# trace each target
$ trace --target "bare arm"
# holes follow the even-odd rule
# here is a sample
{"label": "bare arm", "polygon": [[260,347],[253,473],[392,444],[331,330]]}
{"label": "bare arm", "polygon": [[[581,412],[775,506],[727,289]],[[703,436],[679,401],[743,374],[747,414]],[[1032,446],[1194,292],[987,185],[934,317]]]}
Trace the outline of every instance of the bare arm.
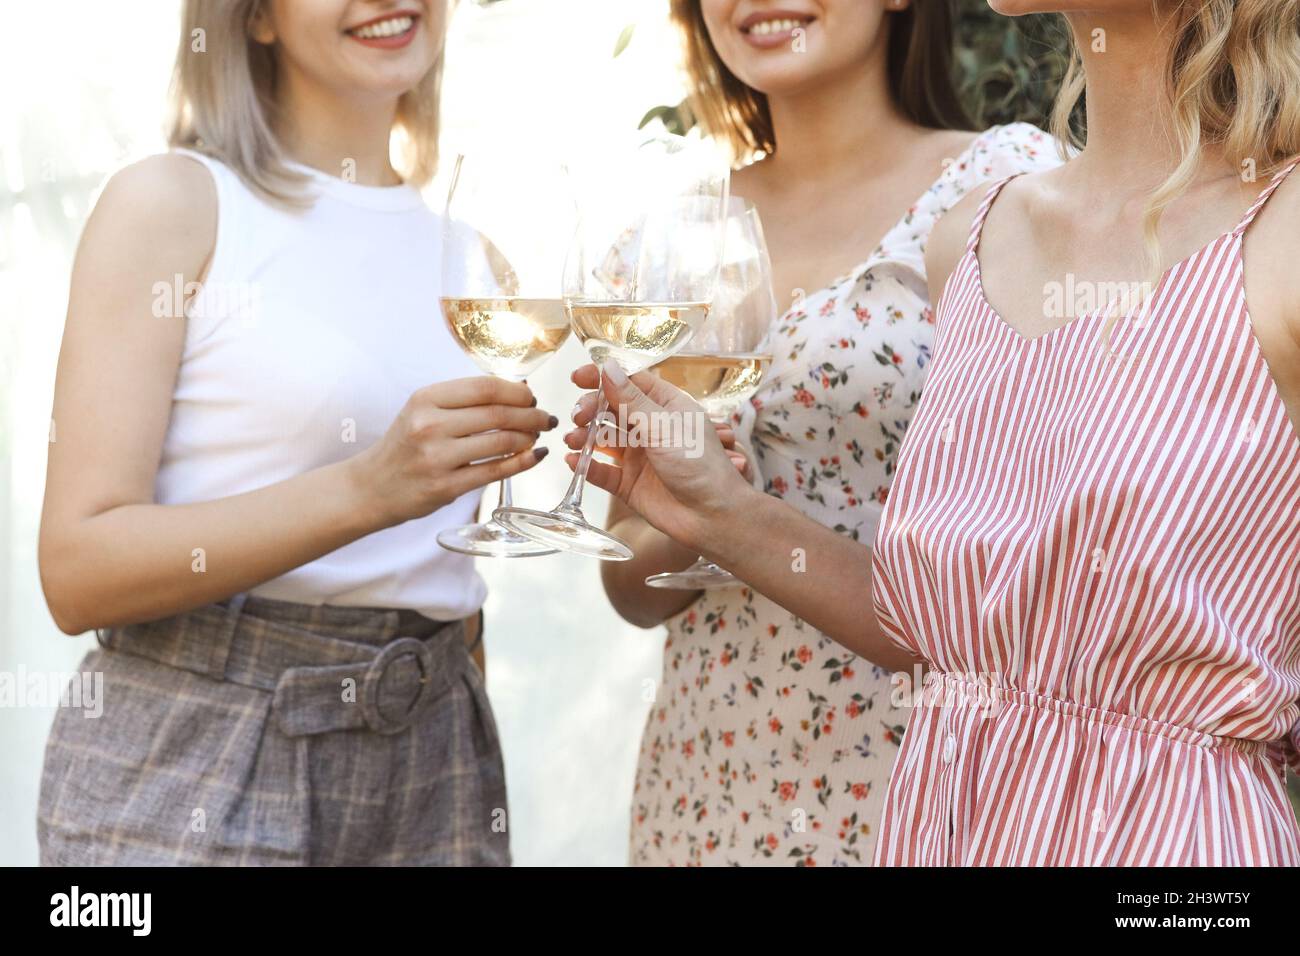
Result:
{"label": "bare arm", "polygon": [[[54,423],[40,536],[40,572],[48,604],[58,626],[67,633],[158,618],[229,596],[291,570],[366,534],[432,511],[500,475],[518,473],[536,462],[531,446],[546,421],[527,388],[484,378],[442,383],[416,393],[383,440],[352,458],[252,492],[205,503],[166,507],[154,503],[154,486],[184,339],[184,319],[152,315],[153,283],[200,279],[211,252],[216,228],[216,199],[210,176],[201,166],[180,156],[159,156],[122,171],[108,184],[86,228],[76,260],[55,389]],[[512,456],[476,465],[470,463],[501,454]]]}
{"label": "bare arm", "polygon": [[693,603],[702,592],[652,588],[645,585],[645,577],[662,572],[684,570],[694,562],[698,554],[659,531],[616,498],[611,498],[607,527],[630,545],[635,555],[630,561],[601,561],[602,582],[609,601],[622,618],[640,627],[649,628],[664,622]]}
{"label": "bare arm", "polygon": [[983,185],[971,190],[937,222],[927,243],[925,260],[930,301],[937,313],[946,282],[965,253],[966,244],[975,215],[987,192],[987,186]]}
{"label": "bare arm", "polygon": [[873,584],[870,549],[810,519],[784,501],[750,488],[719,510],[698,512],[696,525],[687,533],[709,557],[782,607],[866,659],[889,670],[908,670],[920,662],[893,642],[879,627],[872,604]]}
{"label": "bare arm", "polygon": [[[699,556],[699,552],[684,547],[657,529],[614,496],[610,501],[606,527],[631,545],[634,555],[630,561],[601,562],[602,583],[611,604],[623,619],[641,628],[654,627],[687,608],[698,599],[702,591],[650,588],[644,582],[649,575],[687,569]],[[728,425],[713,425],[714,430],[736,469],[748,478],[751,466],[744,454],[737,448],[734,430]],[[566,443],[577,452],[585,442],[586,430],[576,430],[565,436]],[[602,448],[603,453],[616,458],[622,456],[619,448]]]}
{"label": "bare arm", "polygon": [[[792,613],[871,662],[896,671],[920,662],[886,636],[879,626],[872,607],[871,555],[869,549],[815,522],[787,504],[750,486],[739,474],[718,440],[706,441],[702,457],[688,457],[679,447],[624,448],[620,466],[593,462],[588,480],[620,498],[652,525],[691,552],[704,554]],[[704,414],[685,394],[646,372],[629,381],[616,368],[606,367],[604,388],[611,403],[650,413]],[[574,376],[580,386],[595,387],[598,380],[596,367],[588,365]],[[583,426],[594,415],[594,394],[587,394],[577,421]],[[572,467],[578,457],[575,452],[566,457]]]}
{"label": "bare arm", "polygon": [[[607,594],[624,619],[646,626],[660,622],[696,598],[698,591],[673,600],[643,585],[645,575],[685,565],[697,552],[704,554],[792,613],[874,663],[895,670],[921,663],[883,634],[872,609],[871,550],[821,525],[779,500],[757,491],[701,461],[693,463],[666,450],[651,454],[628,449],[623,456],[623,468],[595,463],[590,480],[622,499],[611,508],[611,526],[632,545],[637,557],[628,562],[609,562],[601,569]],[[947,279],[965,251],[966,235],[985,190],[975,189],[935,227],[926,252],[932,302],[937,303]],[[635,379],[648,394],[632,389],[656,406],[686,409],[692,405],[687,397],[649,375]],[[595,367],[588,367],[574,374],[575,383],[591,389],[598,385]],[[594,412],[594,396],[584,396],[578,422],[585,424]],[[583,428],[565,437],[570,448],[580,448],[587,431]],[[612,406],[628,398],[610,394]],[[710,459],[716,469],[721,459]]]}

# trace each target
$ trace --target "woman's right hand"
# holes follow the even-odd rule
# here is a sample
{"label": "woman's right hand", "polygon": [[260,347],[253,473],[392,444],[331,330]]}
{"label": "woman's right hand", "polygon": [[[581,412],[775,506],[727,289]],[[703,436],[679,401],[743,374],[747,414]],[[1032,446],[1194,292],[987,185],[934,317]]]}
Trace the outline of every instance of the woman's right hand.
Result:
{"label": "woman's right hand", "polygon": [[[741,474],[748,464],[743,454],[727,446],[700,406],[684,392],[647,371],[628,378],[613,362],[608,362],[601,377],[593,364],[576,370],[572,380],[581,387],[595,388],[599,381],[613,411],[621,408],[629,415],[663,416],[660,422],[683,424],[689,415],[695,420],[693,430],[676,432],[700,438],[694,448],[678,443],[653,446],[625,446],[606,450],[619,459],[618,466],[592,461],[587,481],[618,497],[657,529],[682,544],[696,548],[704,526],[732,512],[756,492]],[[596,407],[596,394],[583,395],[573,417],[577,428],[564,437],[569,448],[581,449]],[[566,462],[573,468],[578,460],[577,452],[566,455]]]}
{"label": "woman's right hand", "polygon": [[481,375],[438,383],[414,392],[383,438],[351,460],[356,490],[376,516],[382,528],[427,515],[468,492],[528,470],[545,457],[547,449],[533,447],[541,432],[555,428],[557,418],[536,407],[536,399],[527,385]]}

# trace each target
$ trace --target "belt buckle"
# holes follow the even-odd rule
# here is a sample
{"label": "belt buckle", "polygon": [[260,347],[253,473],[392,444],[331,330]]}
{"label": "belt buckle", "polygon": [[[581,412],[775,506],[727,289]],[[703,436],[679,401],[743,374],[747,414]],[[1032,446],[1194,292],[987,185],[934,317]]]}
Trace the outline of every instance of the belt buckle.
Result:
{"label": "belt buckle", "polygon": [[[362,714],[366,724],[374,732],[385,735],[395,734],[408,728],[431,693],[434,658],[433,652],[425,642],[412,637],[400,637],[383,646],[370,664],[364,676],[360,694]],[[394,662],[408,656],[414,657],[420,669],[419,689],[402,718],[398,720],[390,720],[380,712],[379,699],[381,683],[388,669]]]}

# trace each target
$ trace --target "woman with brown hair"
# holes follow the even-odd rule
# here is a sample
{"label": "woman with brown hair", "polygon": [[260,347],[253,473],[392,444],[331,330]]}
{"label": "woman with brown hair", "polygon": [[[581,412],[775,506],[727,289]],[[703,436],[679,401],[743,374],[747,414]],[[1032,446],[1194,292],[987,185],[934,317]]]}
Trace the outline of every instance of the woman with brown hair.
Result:
{"label": "woman with brown hair", "polygon": [[[870,558],[747,489],[719,445],[693,459],[672,448],[627,449],[620,468],[604,464],[589,475],[688,548],[701,552],[882,667],[928,669],[889,787],[875,860],[898,865],[1300,865],[1300,829],[1285,795],[1284,765],[1300,768],[1300,279],[1295,266],[1300,198],[1300,1],[1283,0],[993,0],[1003,14],[1064,13],[1079,48],[1075,74],[1059,101],[1059,130],[1086,86],[1087,135],[1079,155],[1058,169],[1000,181],[962,201],[935,230],[927,259],[939,326],[929,384],[908,436]],[[607,397],[640,414],[692,408],[683,394],[648,374],[631,381],[608,366]],[[790,549],[807,548],[809,573],[803,583],[787,570]],[[574,377],[594,386],[594,367]]]}
{"label": "woman with brown hair", "polygon": [[[870,542],[928,366],[934,331],[923,258],[929,230],[946,210],[985,180],[1058,163],[1053,138],[1023,123],[970,133],[952,78],[953,22],[948,3],[884,0],[676,0],[672,12],[685,37],[694,111],[709,132],[732,146],[738,163],[733,190],[756,204],[769,242],[778,297],[791,303],[771,334],[774,363],[736,431],[752,447],[758,480],[767,494],[852,541]],[[644,628],[667,622],[664,674],[643,738],[633,801],[631,856],[633,863],[854,865],[870,862],[883,794],[906,717],[891,701],[888,675],[762,594],[742,586],[695,593],[648,588],[646,575],[685,568],[696,556],[615,501],[609,525],[636,550],[632,561],[602,565],[607,594],[622,616]]]}

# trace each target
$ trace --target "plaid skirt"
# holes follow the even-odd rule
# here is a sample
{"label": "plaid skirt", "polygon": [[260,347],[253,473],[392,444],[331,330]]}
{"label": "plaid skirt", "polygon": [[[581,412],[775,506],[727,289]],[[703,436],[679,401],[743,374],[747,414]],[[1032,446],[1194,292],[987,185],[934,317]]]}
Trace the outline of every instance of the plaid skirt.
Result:
{"label": "plaid skirt", "polygon": [[480,672],[467,653],[463,622],[438,623],[410,611],[314,606],[240,596],[164,620],[100,632],[100,648],[88,653],[81,670],[103,674],[102,716],[60,707],[47,744],[38,810],[38,837],[43,865],[509,865],[504,773],[498,737]]}

